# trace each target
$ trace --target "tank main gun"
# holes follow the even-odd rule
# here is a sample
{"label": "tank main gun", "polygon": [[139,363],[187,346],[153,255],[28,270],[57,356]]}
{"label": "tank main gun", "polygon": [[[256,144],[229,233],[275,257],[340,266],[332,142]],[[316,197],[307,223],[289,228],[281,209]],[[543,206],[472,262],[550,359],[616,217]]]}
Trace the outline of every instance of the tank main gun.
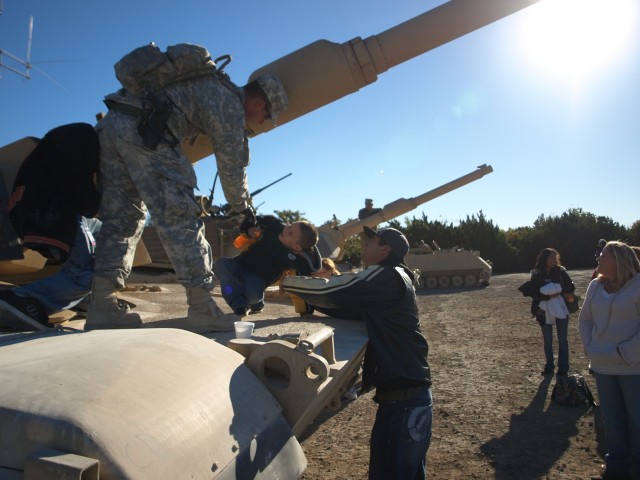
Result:
{"label": "tank main gun", "polygon": [[[357,37],[341,44],[323,40],[316,41],[254,71],[249,78],[249,82],[261,74],[275,74],[281,79],[287,92],[289,103],[288,109],[278,114],[278,126],[282,125],[357,91],[377,80],[378,75],[400,64],[534,4],[540,0],[452,0],[381,33],[364,39]],[[205,135],[199,135],[183,144],[183,149],[193,163],[212,154],[211,142]],[[250,125],[252,137],[275,128],[270,121],[260,125]]]}
{"label": "tank main gun", "polygon": [[318,247],[322,256],[340,259],[344,253],[342,247],[345,240],[350,237],[361,232],[364,226],[373,227],[383,222],[391,220],[416,208],[420,205],[432,200],[449,192],[479,179],[493,171],[491,166],[484,164],[479,166],[476,170],[429,191],[412,198],[400,198],[384,206],[381,211],[360,220],[354,220],[347,222],[340,226],[333,226],[328,223],[321,226],[318,230],[319,236]]}

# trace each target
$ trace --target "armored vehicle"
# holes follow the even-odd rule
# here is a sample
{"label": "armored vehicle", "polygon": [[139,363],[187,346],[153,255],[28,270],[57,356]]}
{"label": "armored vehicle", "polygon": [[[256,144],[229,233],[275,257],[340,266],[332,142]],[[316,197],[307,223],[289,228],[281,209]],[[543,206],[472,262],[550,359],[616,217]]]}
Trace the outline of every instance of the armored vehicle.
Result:
{"label": "armored vehicle", "polygon": [[447,288],[474,287],[487,284],[492,273],[492,266],[480,257],[479,252],[455,248],[449,249],[441,249],[434,240],[432,248],[427,245],[409,249],[409,253],[405,258],[407,266],[420,272],[419,284],[420,288],[432,289],[437,288]]}
{"label": "armored vehicle", "polygon": [[322,255],[340,260],[344,253],[343,245],[346,239],[361,232],[364,226],[372,227],[393,219],[416,208],[420,205],[481,178],[493,171],[492,167],[485,164],[478,166],[476,170],[420,195],[408,199],[400,198],[384,206],[380,211],[361,220],[353,220],[339,226],[334,226],[328,223],[319,227],[319,238],[318,247]]}
{"label": "armored vehicle", "polygon": [[[229,333],[210,338],[169,327],[187,311],[166,295],[158,294],[151,303],[137,297],[132,305],[148,325],[155,322],[156,329],[83,332],[82,327],[62,331],[0,334],[0,463],[0,479],[177,479],[246,479],[299,478],[307,463],[297,438],[323,407],[332,405],[361,359],[367,339],[363,327],[339,319],[328,327],[293,324],[282,311],[274,311],[271,318],[256,316],[257,339],[234,340]],[[251,78],[266,72],[281,77],[289,96],[289,109],[279,116],[279,126],[375,82],[379,73],[539,1],[535,0],[453,0],[380,34],[339,44],[320,40],[254,72]],[[379,217],[324,230],[324,250],[337,257],[341,239],[358,232],[363,224],[374,225],[419,205],[404,198],[386,206]],[[212,154],[211,143],[203,134],[182,143],[185,151],[193,162]],[[2,154],[2,185],[12,186],[11,168],[5,169],[5,160],[14,165],[25,157]],[[284,325],[309,332],[293,342],[274,334]],[[0,225],[6,226],[6,203],[2,203]],[[0,201],[6,202],[10,189],[0,189]],[[270,127],[250,126],[256,136]]]}

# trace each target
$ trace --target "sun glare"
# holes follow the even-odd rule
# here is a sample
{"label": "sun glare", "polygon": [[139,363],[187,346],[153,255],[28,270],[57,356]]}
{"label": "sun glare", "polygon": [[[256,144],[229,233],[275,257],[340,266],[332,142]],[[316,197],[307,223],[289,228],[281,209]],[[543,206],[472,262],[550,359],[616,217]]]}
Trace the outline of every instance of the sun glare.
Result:
{"label": "sun glare", "polygon": [[528,58],[535,67],[574,84],[579,84],[588,76],[629,54],[633,33],[638,24],[639,0],[544,0],[528,9],[523,31],[524,47]]}

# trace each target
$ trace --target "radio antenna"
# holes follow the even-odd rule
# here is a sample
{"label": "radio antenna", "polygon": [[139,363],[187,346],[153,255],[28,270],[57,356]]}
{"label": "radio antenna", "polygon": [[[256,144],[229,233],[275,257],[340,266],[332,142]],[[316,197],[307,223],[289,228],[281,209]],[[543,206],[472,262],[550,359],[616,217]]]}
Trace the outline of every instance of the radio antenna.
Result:
{"label": "radio antenna", "polygon": [[[32,66],[30,62],[32,40],[33,24],[33,15],[31,15],[29,21],[27,48],[27,55],[26,60],[23,60],[3,49],[0,49],[0,72],[2,67],[17,74],[22,76],[27,79],[31,79],[30,70]],[[21,71],[3,62],[3,56],[5,56],[24,67],[25,71]],[[0,0],[0,13],[2,13],[2,0]]]}

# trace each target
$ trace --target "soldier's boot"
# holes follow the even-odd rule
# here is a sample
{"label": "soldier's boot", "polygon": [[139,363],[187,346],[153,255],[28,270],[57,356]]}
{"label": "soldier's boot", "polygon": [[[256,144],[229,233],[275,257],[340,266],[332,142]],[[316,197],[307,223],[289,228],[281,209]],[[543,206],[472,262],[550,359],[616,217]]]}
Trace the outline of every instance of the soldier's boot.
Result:
{"label": "soldier's boot", "polygon": [[187,287],[186,291],[188,306],[188,314],[185,323],[184,329],[197,333],[216,332],[225,332],[234,330],[234,322],[241,320],[236,314],[225,314],[216,304],[209,290],[203,287]]}
{"label": "soldier's boot", "polygon": [[103,277],[94,276],[91,298],[87,311],[87,318],[84,330],[107,329],[138,328],[142,323],[139,315],[130,311],[124,302],[119,302],[116,295],[116,287],[112,281]]}

